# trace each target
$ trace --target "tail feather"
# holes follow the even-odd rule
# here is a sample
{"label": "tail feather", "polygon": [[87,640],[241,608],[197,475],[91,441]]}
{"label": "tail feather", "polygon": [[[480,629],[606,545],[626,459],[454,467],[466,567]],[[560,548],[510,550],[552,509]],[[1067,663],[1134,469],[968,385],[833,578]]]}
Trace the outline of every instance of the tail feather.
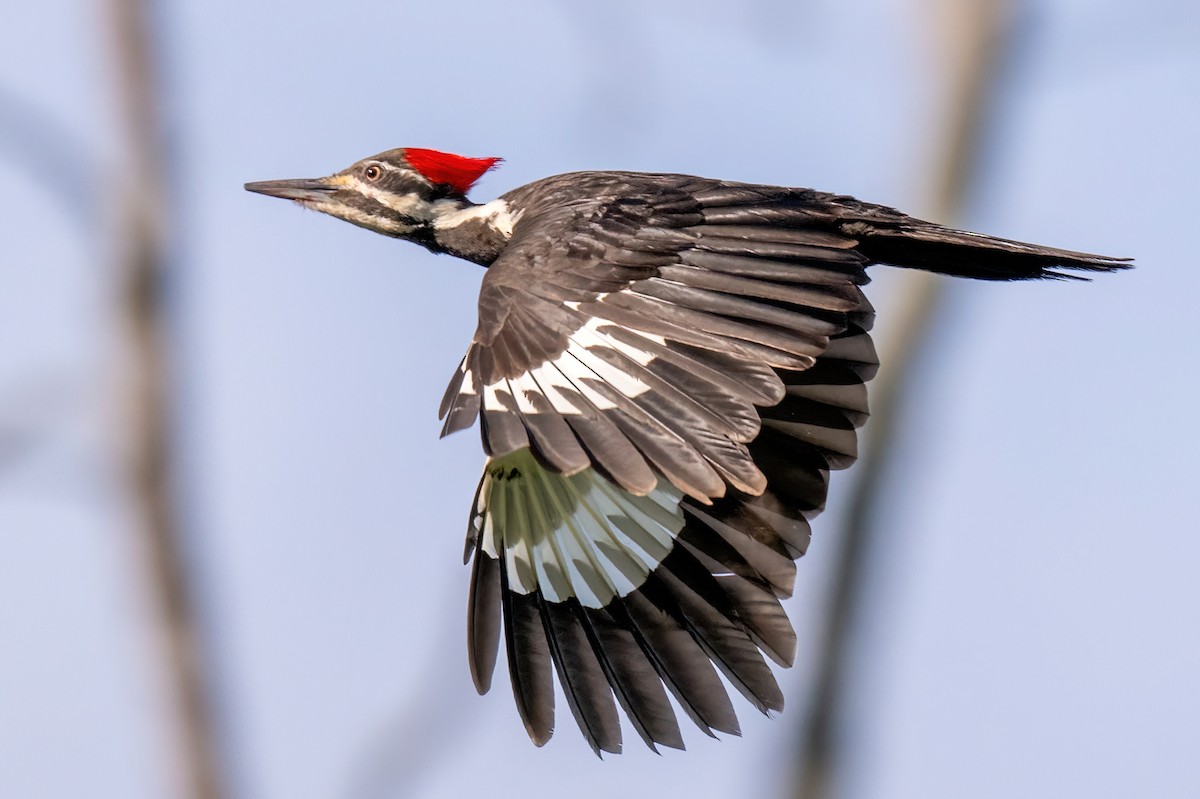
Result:
{"label": "tail feather", "polygon": [[948,275],[988,280],[1064,279],[1084,280],[1089,279],[1071,272],[1111,272],[1131,268],[1133,259],[1106,256],[1054,248],[954,229],[909,217],[891,209],[863,204],[862,213],[848,214],[840,226],[842,231],[859,239],[858,250],[872,262],[925,270]]}

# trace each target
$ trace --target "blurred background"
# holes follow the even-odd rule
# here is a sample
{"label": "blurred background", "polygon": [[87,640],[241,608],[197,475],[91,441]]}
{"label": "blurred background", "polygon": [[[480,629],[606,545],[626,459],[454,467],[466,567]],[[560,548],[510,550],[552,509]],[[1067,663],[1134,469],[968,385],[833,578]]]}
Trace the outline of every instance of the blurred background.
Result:
{"label": "blurred background", "polygon": [[[42,1],[9,7],[0,43],[0,797],[725,797],[1200,796],[1200,550],[1195,298],[1199,293],[1200,5],[1184,0],[924,0],[552,3]],[[787,608],[801,637],[797,667],[780,675],[790,708],[768,720],[737,700],[745,737],[715,741],[685,730],[689,751],[653,755],[633,737],[622,756],[596,760],[559,701],[559,734],[541,751],[528,743],[504,679],[480,699],[466,671],[461,540],[482,457],[474,432],[438,442],[437,402],[473,331],[479,269],[242,191],[245,181],[323,175],[380,150],[409,145],[507,159],[475,189],[480,200],[557,171],[598,168],[672,171],[841,192],[1007,237],[1138,259],[1138,270],[1079,284],[1000,285],[917,280],[876,268],[877,340],[886,359],[863,464],[838,476]]]}

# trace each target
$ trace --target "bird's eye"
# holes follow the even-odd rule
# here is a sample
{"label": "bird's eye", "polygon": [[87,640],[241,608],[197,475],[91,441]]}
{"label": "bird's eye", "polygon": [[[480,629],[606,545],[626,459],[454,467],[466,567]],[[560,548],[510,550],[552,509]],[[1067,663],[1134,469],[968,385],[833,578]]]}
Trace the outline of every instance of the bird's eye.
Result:
{"label": "bird's eye", "polygon": [[381,177],[382,173],[381,167],[375,164],[373,164],[366,167],[364,171],[364,175],[366,179],[373,182],[377,180]]}

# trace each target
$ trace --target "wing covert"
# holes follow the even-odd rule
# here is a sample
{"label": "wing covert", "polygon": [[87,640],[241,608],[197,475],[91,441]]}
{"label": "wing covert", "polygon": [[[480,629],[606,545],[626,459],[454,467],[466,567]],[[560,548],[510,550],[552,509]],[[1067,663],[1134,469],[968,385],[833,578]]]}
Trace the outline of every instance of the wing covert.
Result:
{"label": "wing covert", "polygon": [[507,248],[483,278],[476,335],[443,401],[444,434],[463,429],[480,417],[485,450],[496,458],[528,446],[545,465],[568,476],[592,466],[633,494],[647,494],[660,473],[682,492],[706,504],[730,488],[749,495],[762,494],[767,483],[748,446],[762,428],[758,408],[777,405],[786,393],[779,370],[798,372],[809,368],[853,317],[864,318],[872,312],[859,287],[867,281],[857,241],[839,233],[808,191],[749,186],[681,176],[584,173],[553,178],[515,192],[504,199],[524,209]]}

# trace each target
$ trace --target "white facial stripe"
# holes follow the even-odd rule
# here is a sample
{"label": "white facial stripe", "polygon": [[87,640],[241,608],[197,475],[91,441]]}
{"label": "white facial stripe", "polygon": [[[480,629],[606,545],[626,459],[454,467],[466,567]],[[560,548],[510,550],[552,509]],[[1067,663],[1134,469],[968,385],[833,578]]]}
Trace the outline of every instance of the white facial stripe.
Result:
{"label": "white facial stripe", "polygon": [[393,211],[420,221],[427,221],[433,218],[433,211],[430,203],[414,194],[397,194],[385,191],[365,182],[354,176],[349,176],[347,182],[355,190]]}
{"label": "white facial stripe", "polygon": [[314,210],[320,210],[338,218],[372,229],[380,229],[386,232],[399,235],[412,231],[414,227],[397,220],[382,218],[352,206],[340,204],[308,203]]}

